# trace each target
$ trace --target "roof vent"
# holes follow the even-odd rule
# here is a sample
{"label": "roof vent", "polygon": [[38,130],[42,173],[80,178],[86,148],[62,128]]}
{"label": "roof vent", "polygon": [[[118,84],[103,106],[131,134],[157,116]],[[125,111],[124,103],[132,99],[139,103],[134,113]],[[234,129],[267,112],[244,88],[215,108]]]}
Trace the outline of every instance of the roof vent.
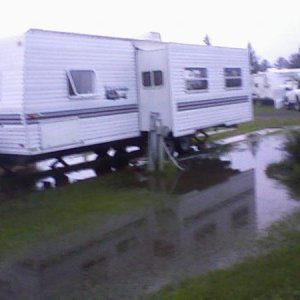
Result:
{"label": "roof vent", "polygon": [[154,41],[161,41],[161,34],[158,32],[147,32],[149,33],[145,34],[144,38],[147,40]]}

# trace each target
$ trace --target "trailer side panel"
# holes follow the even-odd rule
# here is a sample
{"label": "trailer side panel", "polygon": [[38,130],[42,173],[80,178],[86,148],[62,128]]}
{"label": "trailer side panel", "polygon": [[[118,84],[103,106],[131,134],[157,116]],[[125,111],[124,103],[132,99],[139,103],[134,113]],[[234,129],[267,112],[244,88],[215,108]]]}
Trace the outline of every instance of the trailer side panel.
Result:
{"label": "trailer side panel", "polygon": [[[140,135],[138,120],[138,109],[135,64],[135,54],[134,49],[130,41],[45,31],[37,30],[32,30],[27,33],[26,39],[25,68],[25,109],[27,122],[32,136],[30,147],[32,154],[36,154],[75,147],[86,146],[135,137]],[[60,142],[46,141],[50,136],[46,128],[61,130],[67,128],[65,133],[60,134]],[[72,131],[72,126],[77,136],[67,134]]]}
{"label": "trailer side panel", "polygon": [[174,125],[173,132],[174,136],[180,136],[192,134],[197,130],[220,125],[230,125],[237,124],[252,120],[252,108],[250,96],[250,82],[248,56],[247,50],[242,49],[224,48],[220,47],[170,44],[169,48],[171,85],[171,94],[176,106],[174,120]]}
{"label": "trailer side panel", "polygon": [[27,142],[26,127],[24,122],[23,105],[23,92],[24,88],[23,79],[24,53],[24,36],[18,36],[13,38],[5,39],[0,42],[0,154],[4,153],[7,154],[27,154]]}

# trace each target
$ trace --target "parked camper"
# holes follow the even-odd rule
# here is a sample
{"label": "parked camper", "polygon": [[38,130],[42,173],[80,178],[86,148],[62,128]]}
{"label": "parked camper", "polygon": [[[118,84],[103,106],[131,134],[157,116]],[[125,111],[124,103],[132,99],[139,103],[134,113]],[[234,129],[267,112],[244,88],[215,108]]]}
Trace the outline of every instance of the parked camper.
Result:
{"label": "parked camper", "polygon": [[[299,80],[298,82],[295,81],[290,87],[286,88],[285,96],[284,99],[284,103],[285,107],[289,109],[293,108],[298,111],[300,111],[300,84]],[[300,78],[299,79],[300,81]]]}
{"label": "parked camper", "polygon": [[279,108],[283,107],[286,90],[291,89],[294,84],[295,77],[299,77],[300,73],[300,69],[277,69],[271,68],[265,72],[261,72],[252,76],[252,97],[254,102],[263,103],[268,103],[272,104],[275,108]]}
{"label": "parked camper", "polygon": [[3,41],[0,46],[0,158],[2,164],[18,160],[33,161],[49,157],[58,157],[70,153],[92,150],[99,154],[106,153],[110,146],[118,150],[130,145],[139,145],[149,129],[150,112],[158,112],[163,124],[167,129],[171,138],[193,135],[197,130],[220,125],[234,125],[251,120],[252,112],[250,100],[249,71],[247,51],[243,49],[237,49],[165,43],[158,40],[147,41],[57,32],[32,29],[23,35],[12,39]]}

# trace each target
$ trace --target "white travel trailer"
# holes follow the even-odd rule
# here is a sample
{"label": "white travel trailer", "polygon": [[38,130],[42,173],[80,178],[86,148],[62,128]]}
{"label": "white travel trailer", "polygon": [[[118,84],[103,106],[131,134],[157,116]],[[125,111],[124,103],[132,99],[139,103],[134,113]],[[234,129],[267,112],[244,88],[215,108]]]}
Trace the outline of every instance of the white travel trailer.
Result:
{"label": "white travel trailer", "polygon": [[252,76],[252,96],[255,102],[268,103],[273,104],[275,108],[281,108],[284,104],[284,98],[286,90],[292,88],[294,83],[294,78],[300,78],[300,69],[276,69],[272,68],[264,72],[260,72]]}
{"label": "white travel trailer", "polygon": [[60,157],[66,154],[91,150],[100,153],[106,152],[109,147],[117,149],[130,145],[140,143],[143,132],[149,132],[149,120],[151,111],[159,113],[163,124],[168,127],[170,134],[174,138],[194,134],[196,130],[221,125],[233,125],[251,120],[250,83],[247,50],[204,46],[183,45],[156,41],[141,41],[129,39],[96,36],[31,29],[21,36],[1,42],[0,47],[0,158],[3,164],[19,160],[32,161],[49,157]]}

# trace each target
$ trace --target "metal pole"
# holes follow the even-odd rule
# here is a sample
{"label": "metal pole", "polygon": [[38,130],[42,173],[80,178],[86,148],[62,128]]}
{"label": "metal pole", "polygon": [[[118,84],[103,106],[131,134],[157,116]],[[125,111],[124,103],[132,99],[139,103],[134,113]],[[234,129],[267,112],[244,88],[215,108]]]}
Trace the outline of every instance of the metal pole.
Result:
{"label": "metal pole", "polygon": [[163,171],[164,167],[164,149],[163,142],[164,144],[163,130],[162,121],[160,118],[157,123],[158,123],[157,130],[157,147],[158,165],[158,169],[159,171]]}
{"label": "metal pole", "polygon": [[155,113],[151,113],[150,116],[150,125],[148,139],[148,170],[151,172],[155,171],[156,159],[156,131],[156,115]]}

